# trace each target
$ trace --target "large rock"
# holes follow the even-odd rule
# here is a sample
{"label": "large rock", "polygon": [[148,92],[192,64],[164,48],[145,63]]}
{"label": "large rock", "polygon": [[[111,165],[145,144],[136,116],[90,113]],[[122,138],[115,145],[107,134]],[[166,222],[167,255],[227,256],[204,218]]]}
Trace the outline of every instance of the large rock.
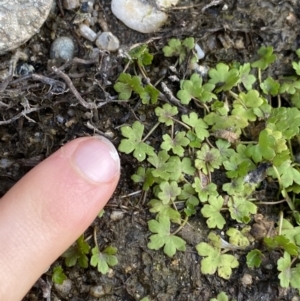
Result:
{"label": "large rock", "polygon": [[0,54],[18,47],[19,46],[27,41],[32,36],[39,31],[40,28],[46,19],[52,6],[52,0],[0,0]]}
{"label": "large rock", "polygon": [[151,1],[143,0],[112,0],[111,7],[113,14],[127,26],[130,28],[143,33],[149,33],[157,31],[167,20],[168,16],[165,12],[159,10],[159,7],[167,8],[173,5],[177,4],[178,0],[157,0],[156,6],[151,4]]}

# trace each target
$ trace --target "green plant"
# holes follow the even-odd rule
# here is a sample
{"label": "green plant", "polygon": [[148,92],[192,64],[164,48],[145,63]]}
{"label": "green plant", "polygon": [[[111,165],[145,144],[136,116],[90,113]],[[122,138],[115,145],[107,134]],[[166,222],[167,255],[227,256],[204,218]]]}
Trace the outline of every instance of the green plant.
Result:
{"label": "green plant", "polygon": [[153,147],[150,146],[144,142],[142,138],[144,130],[144,125],[137,121],[131,126],[133,127],[126,126],[121,128],[122,134],[123,136],[128,138],[122,140],[120,146],[119,145],[119,150],[128,154],[132,152],[133,152],[133,156],[139,161],[141,161],[145,160],[147,154],[148,155],[154,155],[154,151]]}
{"label": "green plant", "polygon": [[78,263],[80,267],[85,268],[89,267],[88,266],[88,259],[87,254],[89,254],[90,248],[89,244],[85,241],[84,240],[84,235],[81,235],[76,241],[76,243],[71,246],[71,247],[61,256],[65,258],[65,263],[67,267],[70,267],[74,266]]}
{"label": "green plant", "polygon": [[170,257],[172,257],[176,252],[176,250],[185,251],[186,247],[185,248],[186,243],[184,240],[170,232],[170,219],[166,216],[161,216],[156,220],[152,220],[148,221],[149,230],[153,233],[150,237],[150,241],[148,244],[148,248],[157,250],[163,247],[164,253]]}
{"label": "green plant", "polygon": [[[99,249],[96,236],[96,229],[95,227],[94,234],[95,247],[91,249],[90,245],[84,240],[84,235],[81,235],[71,247],[61,256],[65,258],[65,266],[70,267],[74,266],[77,264],[82,268],[88,268],[89,264],[92,266],[97,267],[97,269],[100,273],[105,274],[108,272],[109,268],[115,266],[118,262],[116,255],[117,251],[116,247],[108,246],[102,251]],[[52,278],[54,282],[61,284],[66,278],[66,277],[61,266],[53,268]],[[90,250],[93,253],[90,257]]]}
{"label": "green plant", "polygon": [[128,54],[129,54],[130,59],[134,61],[135,60],[137,61],[138,65],[143,67],[149,65],[151,65],[153,59],[153,55],[151,54],[150,53],[148,48],[147,45],[143,44],[143,45],[138,46],[130,50]]}
{"label": "green plant", "polygon": [[53,268],[52,276],[52,280],[54,283],[61,284],[67,279],[67,277],[64,272],[62,267],[61,266],[57,266]]}
{"label": "green plant", "polygon": [[[238,249],[243,251],[249,268],[258,268],[266,252],[280,252],[284,255],[278,260],[279,279],[282,286],[289,286],[300,289],[294,281],[299,273],[300,228],[294,225],[300,225],[299,201],[296,196],[300,191],[300,170],[295,147],[300,141],[300,63],[296,60],[291,64],[295,73],[288,77],[274,78],[266,71],[276,59],[272,46],[259,48],[255,62],[237,63],[228,64],[220,62],[208,71],[208,79],[205,80],[196,73],[183,77],[174,92],[172,104],[162,102],[164,91],[155,90],[157,97],[148,96],[149,101],[143,101],[143,92],[146,88],[142,80],[145,75],[144,71],[134,75],[124,73],[114,86],[119,95],[131,100],[133,95],[141,99],[145,110],[151,108],[155,113],[153,124],[148,119],[144,126],[139,120],[120,128],[123,137],[118,150],[128,155],[132,153],[138,167],[131,179],[146,193],[153,198],[147,203],[154,218],[148,222],[150,233],[148,248],[157,250],[162,248],[167,255],[171,257],[178,251],[185,251],[185,242],[180,236],[180,231],[193,215],[200,214],[204,217],[208,228],[223,230],[225,239],[212,232],[209,236],[209,241],[197,244],[196,249],[201,257],[201,272],[205,274],[216,274],[228,280],[233,269],[240,265],[234,254],[227,254]],[[281,208],[291,222],[279,217],[277,233],[265,238],[262,249],[251,249],[249,232],[255,215],[266,202],[261,202],[256,196],[261,187],[261,182],[266,178],[277,187],[277,200],[268,204],[282,202],[285,207]],[[188,38],[183,41],[172,38],[162,51],[166,57],[178,57],[177,63],[181,63],[185,60],[193,60],[194,39]],[[281,97],[291,97],[290,106],[282,106]],[[220,174],[227,178],[221,184],[215,180]],[[149,52],[144,46],[138,49],[147,56]],[[239,230],[228,225],[232,222],[239,225]],[[148,77],[148,87],[154,87]],[[276,106],[271,100],[277,98]]]}
{"label": "green plant", "polygon": [[109,268],[114,266],[118,264],[118,261],[116,256],[114,255],[117,253],[117,249],[114,247],[110,246],[106,247],[103,251],[100,252],[99,247],[97,246],[92,249],[92,254],[90,262],[91,265],[97,268],[100,273],[105,274],[109,271]]}
{"label": "green plant", "polygon": [[[201,272],[204,274],[208,274],[213,275],[217,270],[218,276],[219,276],[225,279],[229,279],[232,273],[232,269],[238,267],[239,263],[237,259],[233,255],[229,254],[224,254],[221,252],[222,248],[216,244],[210,244],[202,242],[196,245],[196,249],[201,256],[206,257],[201,260]],[[216,237],[210,233],[208,237],[209,239],[212,238],[213,243]]]}
{"label": "green plant", "polygon": [[119,99],[123,100],[127,100],[131,97],[133,93],[137,94],[141,99],[144,104],[148,104],[151,103],[155,104],[156,103],[158,98],[159,92],[154,86],[148,84],[144,86],[141,81],[141,78],[138,76],[132,76],[129,74],[125,73],[121,73],[118,79],[118,82],[114,85],[114,89],[119,93]]}
{"label": "green plant", "polygon": [[[225,294],[227,293],[222,292],[218,294],[217,297],[218,298],[213,298],[209,300],[211,301],[229,301],[229,299],[227,295]],[[234,301],[233,299],[232,301]]]}
{"label": "green plant", "polygon": [[192,50],[195,47],[194,38],[189,37],[191,38],[186,38],[185,40],[181,41],[179,39],[175,39],[175,38],[169,40],[168,45],[163,48],[164,55],[167,57],[171,57],[176,56],[174,57],[179,57],[179,64],[181,64],[186,57],[188,52]]}
{"label": "green plant", "polygon": [[259,59],[251,64],[253,66],[251,67],[259,68],[263,70],[264,70],[272,64],[276,59],[276,55],[274,54],[273,53],[273,48],[270,46],[266,47],[262,46],[258,51]]}

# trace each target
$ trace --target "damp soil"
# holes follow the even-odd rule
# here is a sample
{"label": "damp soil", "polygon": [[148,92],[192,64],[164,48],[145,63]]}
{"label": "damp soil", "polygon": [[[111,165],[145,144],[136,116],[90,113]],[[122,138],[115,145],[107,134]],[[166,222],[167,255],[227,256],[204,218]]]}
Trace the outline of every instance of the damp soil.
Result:
{"label": "damp soil", "polygon": [[[140,119],[149,130],[155,122],[153,108],[143,106],[137,98],[125,103],[112,102],[116,95],[112,87],[125,65],[123,54],[135,44],[145,42],[156,56],[149,76],[152,83],[162,78],[171,90],[179,86],[168,79],[173,74],[169,67],[175,62],[161,56],[161,50],[171,37],[182,38],[193,36],[206,53],[201,65],[209,67],[219,62],[250,62],[258,48],[263,45],[272,46],[279,59],[269,72],[275,76],[289,73],[294,51],[300,47],[300,5],[298,1],[260,0],[238,0],[214,1],[211,6],[205,7],[210,1],[180,1],[178,7],[169,11],[169,21],[160,32],[152,34],[140,34],[128,28],[115,18],[110,9],[110,1],[98,1],[96,8],[108,27],[120,40],[122,52],[116,53],[101,52],[92,57],[94,45],[79,36],[77,30],[80,11],[68,11],[55,7],[40,32],[19,49],[28,54],[28,61],[18,60],[15,76],[5,81],[12,53],[1,55],[0,62],[2,79],[0,97],[0,195],[2,195],[33,167],[70,140],[89,135],[102,134],[109,138],[117,147],[121,138],[119,129],[122,125]],[[235,252],[241,262],[239,268],[234,270],[231,279],[226,281],[216,276],[201,275],[199,266],[200,258],[193,246],[206,239],[208,231],[200,215],[191,218],[188,223],[178,234],[187,241],[187,252],[177,252],[173,258],[168,258],[161,250],[154,251],[147,248],[149,234],[147,222],[151,217],[146,204],[151,198],[143,199],[140,194],[130,195],[141,188],[129,179],[137,167],[137,162],[129,155],[120,154],[122,163],[122,175],[116,191],[106,207],[104,217],[96,219],[86,232],[84,237],[93,237],[95,229],[100,250],[111,244],[118,249],[117,256],[119,264],[103,276],[93,268],[66,267],[61,258],[53,265],[62,264],[69,281],[61,288],[51,282],[51,269],[41,277],[24,299],[28,301],[39,300],[137,301],[148,295],[150,300],[167,301],[181,301],[208,300],[224,290],[231,299],[242,301],[299,300],[296,290],[280,288],[277,277],[276,262],[276,253],[264,259],[261,269],[249,270],[245,263],[245,254],[241,251]],[[51,42],[55,37],[64,35],[72,37],[76,44],[76,57],[83,60],[75,59],[60,69],[68,76],[83,99],[88,102],[108,102],[98,109],[91,110],[80,104],[72,88],[59,89],[67,82],[52,71],[52,66],[63,66],[61,62],[50,61],[49,52]],[[176,71],[179,78],[184,78],[190,74],[184,62]],[[60,83],[53,84],[41,79],[41,75],[49,79],[54,79]],[[28,65],[34,66],[36,77],[28,73]],[[154,145],[159,137],[159,130],[150,140]],[[252,283],[248,285],[245,276],[252,275]],[[100,24],[94,24],[94,30],[100,30]],[[88,242],[93,245],[93,238]]]}

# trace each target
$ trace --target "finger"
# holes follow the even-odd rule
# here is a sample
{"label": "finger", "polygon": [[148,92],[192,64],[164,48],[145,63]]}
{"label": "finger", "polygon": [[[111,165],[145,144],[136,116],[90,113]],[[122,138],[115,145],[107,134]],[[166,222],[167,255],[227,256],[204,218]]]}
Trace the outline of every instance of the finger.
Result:
{"label": "finger", "polygon": [[114,191],[119,179],[120,165],[118,154],[114,147],[107,139],[100,137],[87,137],[77,139],[67,144],[33,169],[12,188],[0,201],[0,300],[20,301],[26,293],[38,278],[55,259],[61,255],[85,230],[104,206]]}

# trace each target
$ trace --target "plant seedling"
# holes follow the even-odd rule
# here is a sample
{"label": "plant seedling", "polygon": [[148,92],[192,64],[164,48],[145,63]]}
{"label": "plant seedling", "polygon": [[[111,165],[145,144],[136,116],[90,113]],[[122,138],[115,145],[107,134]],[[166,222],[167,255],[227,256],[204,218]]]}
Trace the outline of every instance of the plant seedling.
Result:
{"label": "plant seedling", "polygon": [[251,66],[255,68],[259,68],[262,70],[264,70],[271,64],[276,60],[276,56],[277,55],[273,54],[273,47],[270,46],[266,47],[262,46],[257,52],[260,58],[260,59],[252,63]]}
{"label": "plant seedling", "polygon": [[67,278],[67,277],[64,272],[61,266],[57,266],[53,268],[52,279],[53,282],[58,284],[62,284]]}
{"label": "plant seedling", "polygon": [[185,251],[186,247],[186,242],[181,238],[175,235],[171,234],[170,229],[170,219],[165,216],[159,216],[158,220],[152,220],[148,221],[148,225],[149,229],[153,234],[149,237],[150,241],[147,248],[157,250],[163,247],[163,250],[166,255],[170,257],[173,257],[177,250],[181,251]]}
{"label": "plant seedling", "polygon": [[219,167],[222,163],[220,155],[219,150],[215,148],[210,148],[205,142],[202,146],[200,151],[197,151],[197,158],[195,161],[195,166],[199,171],[200,169],[203,173],[207,175],[212,172]]}
{"label": "plant seedling", "polygon": [[183,62],[187,55],[188,51],[190,51],[195,48],[194,38],[187,38],[183,41],[182,42],[178,39],[173,38],[169,40],[168,45],[163,48],[164,55],[167,57],[171,57],[176,56],[174,57],[179,57],[179,65]]}
{"label": "plant seedling", "polygon": [[259,267],[261,263],[263,255],[263,253],[259,250],[256,249],[252,250],[248,253],[246,259],[247,257],[247,266],[250,268]]}
{"label": "plant seedling", "polygon": [[291,256],[288,252],[284,252],[284,256],[280,258],[277,263],[278,267],[278,269],[280,272],[278,278],[280,279],[280,283],[281,287],[286,288],[290,286],[300,291],[300,285],[299,281],[300,277],[300,264],[295,264],[297,265],[293,268],[291,267],[293,263],[291,260]]}
{"label": "plant seedling", "polygon": [[92,255],[90,260],[90,264],[95,267],[97,267],[97,269],[100,273],[105,274],[109,271],[109,268],[114,266],[118,264],[118,261],[116,256],[114,255],[117,253],[117,249],[114,247],[110,246],[106,247],[101,253],[98,246],[97,246],[92,249]]}
{"label": "plant seedling", "polygon": [[162,142],[161,147],[162,149],[167,151],[172,150],[174,154],[180,156],[181,158],[184,154],[185,149],[183,148],[186,147],[190,142],[190,140],[189,139],[185,137],[186,133],[182,131],[181,132],[177,132],[174,138],[170,137],[170,135],[166,134],[164,134],[162,138],[163,138],[164,141]]}
{"label": "plant seedling", "polygon": [[[229,301],[229,299],[225,292],[222,292],[218,294],[217,297],[218,298],[213,298],[209,300],[211,301]],[[234,301],[236,300],[231,300]]]}
{"label": "plant seedling", "polygon": [[224,218],[221,214],[220,212],[223,206],[224,202],[224,200],[222,196],[214,197],[216,196],[210,196],[208,200],[208,204],[206,204],[202,207],[201,212],[202,213],[204,217],[208,218],[206,222],[209,228],[214,228],[223,229],[223,228],[226,223],[225,219]]}
{"label": "plant seedling", "polygon": [[129,54],[132,60],[136,60],[139,66],[146,66],[151,65],[153,59],[153,55],[149,53],[148,45],[144,44],[134,48],[129,51]]}
{"label": "plant seedling", "polygon": [[208,83],[202,85],[202,79],[198,74],[194,73],[191,77],[190,80],[181,80],[180,83],[181,90],[178,91],[177,96],[181,101],[181,103],[187,105],[193,99],[194,99],[201,103],[202,102],[209,102],[213,100],[213,99],[217,99],[217,96],[213,93],[211,92],[214,90],[215,86],[214,84]]}
{"label": "plant seedling", "polygon": [[[150,233],[148,248],[157,250],[163,248],[165,254],[171,257],[178,251],[185,251],[185,241],[177,235],[193,215],[202,215],[206,220],[207,227],[221,229],[227,234],[226,239],[210,232],[209,242],[200,242],[196,247],[199,255],[203,256],[200,266],[201,272],[210,275],[216,273],[224,279],[229,279],[233,269],[239,265],[237,258],[227,252],[241,251],[240,257],[245,256],[250,269],[259,267],[266,252],[275,252],[283,254],[277,263],[281,285],[285,288],[289,286],[300,289],[296,281],[300,276],[299,250],[300,246],[300,227],[293,224],[300,224],[299,202],[300,168],[299,159],[300,121],[300,48],[296,53],[298,57],[292,64],[292,75],[279,78],[272,77],[270,72],[263,72],[277,59],[271,46],[263,46],[258,51],[258,59],[251,63],[219,63],[208,71],[208,79],[195,73],[187,77],[179,67],[176,74],[180,82],[173,85],[174,90],[170,90],[171,96],[163,97],[166,90],[160,92],[150,84],[145,85],[138,75],[124,74],[120,76],[115,88],[120,98],[129,99],[131,104],[138,96],[142,101],[141,106],[147,111],[149,103],[156,116],[152,116],[156,123],[148,133],[144,136],[144,125],[137,121],[120,129],[123,137],[118,149],[127,154],[133,153],[138,162],[143,162],[132,177],[135,183],[153,197],[148,203],[151,213],[155,214],[155,218],[148,221]],[[266,203],[270,205],[281,203],[287,219],[281,219],[278,235],[265,238],[263,248],[252,250],[246,255],[250,242],[249,228],[246,224],[252,225],[253,217]],[[173,38],[163,49],[165,57],[178,57],[174,68],[188,58],[193,61],[192,54],[195,44],[193,38],[188,38],[183,41]],[[132,58],[142,67],[151,62],[155,64],[146,46],[141,46],[132,52]],[[267,202],[259,197],[261,191],[271,183],[278,186],[278,193],[274,200]],[[180,225],[176,231],[171,234],[171,223]],[[229,299],[223,294],[218,294],[218,301]],[[144,78],[146,69],[139,68]],[[162,99],[171,101],[160,105]],[[237,227],[230,227],[234,223]],[[156,130],[155,135],[150,135]]]}
{"label": "plant seedling", "polygon": [[132,127],[128,126],[125,126],[121,128],[122,135],[128,138],[122,140],[120,145],[119,146],[119,151],[124,152],[127,154],[133,152],[133,156],[140,162],[146,159],[146,155],[154,155],[154,152],[153,147],[150,146],[144,142],[143,142],[142,138],[144,130],[144,126],[139,122],[137,121],[133,123]]}
{"label": "plant seedling", "polygon": [[210,69],[208,75],[209,73],[210,78],[209,83],[216,85],[218,86],[215,90],[216,94],[222,91],[228,91],[239,82],[240,78],[239,76],[239,72],[237,69],[233,68],[230,69],[227,65],[223,63],[218,63],[220,64],[217,64],[215,70],[214,68]]}
{"label": "plant seedling", "polygon": [[84,237],[82,234],[76,241],[76,243],[72,246],[65,252],[63,253],[62,257],[64,257],[66,266],[69,267],[75,266],[78,261],[79,266],[83,268],[87,268],[88,266],[88,259],[87,254],[89,254],[90,248],[90,247],[87,242],[84,241]]}
{"label": "plant seedling", "polygon": [[204,256],[205,258],[201,260],[201,273],[206,274],[213,275],[217,270],[219,276],[225,279],[229,279],[232,273],[232,269],[238,267],[239,264],[237,260],[233,255],[227,254],[222,254],[221,248],[216,247],[204,242],[200,242],[196,247],[197,252],[200,256]]}

